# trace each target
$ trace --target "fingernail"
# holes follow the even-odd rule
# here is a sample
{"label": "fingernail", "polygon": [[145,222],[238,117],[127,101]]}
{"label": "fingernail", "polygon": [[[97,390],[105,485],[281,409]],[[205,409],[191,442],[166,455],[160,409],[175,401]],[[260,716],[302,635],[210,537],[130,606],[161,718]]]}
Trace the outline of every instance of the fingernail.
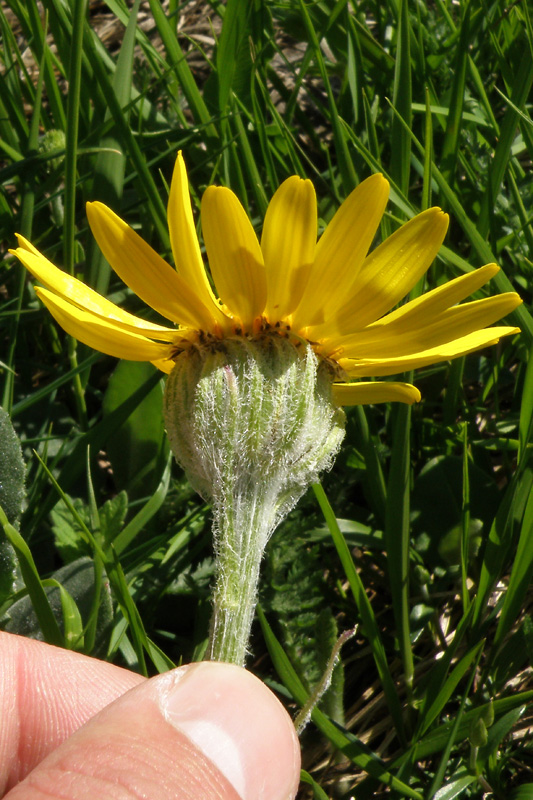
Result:
{"label": "fingernail", "polygon": [[162,685],[159,701],[162,712],[167,721],[191,740],[215,765],[232,785],[243,800],[293,800],[299,787],[300,749],[294,727],[285,709],[269,689],[258,679],[244,669],[233,665],[214,662],[203,662],[178,669],[161,677],[168,679]]}

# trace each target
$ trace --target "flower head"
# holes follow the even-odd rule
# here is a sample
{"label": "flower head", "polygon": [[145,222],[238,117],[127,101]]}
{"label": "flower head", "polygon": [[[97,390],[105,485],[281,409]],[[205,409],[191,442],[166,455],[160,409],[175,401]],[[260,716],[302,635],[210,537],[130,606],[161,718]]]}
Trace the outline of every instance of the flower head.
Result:
{"label": "flower head", "polygon": [[184,162],[178,154],[167,208],[174,269],[107,207],[97,202],[88,204],[88,219],[98,244],[110,264],[137,295],[175,325],[167,328],[133,316],[54,266],[21,236],[15,254],[44,286],[35,290],[65,331],[98,350],[121,358],[150,361],[169,374],[165,389],[164,416],[171,447],[194,487],[211,502],[216,562],[209,658],[244,663],[255,604],[261,557],[270,534],[320,472],[330,467],[344,437],[345,415],[340,405],[394,400],[411,403],[421,397],[411,384],[357,380],[397,373],[475,350],[518,330],[512,327],[486,327],[514,309],[521,301],[514,292],[458,305],[499,270],[492,264],[473,271],[393,310],[424,274],[439,251],[447,228],[447,216],[435,207],[409,221],[368,255],[388,198],[388,182],[378,174],[361,183],[344,202],[317,243],[317,202],[311,182],[292,176],[275,192],[266,214],[260,244],[239,199],[228,188],[208,187],[203,197],[201,211],[203,235],[216,296],[204,265],[195,229]]}
{"label": "flower head", "polygon": [[275,335],[310,344],[318,357],[330,363],[335,372],[334,399],[340,405],[389,401],[413,402],[421,396],[411,384],[358,380],[396,374],[439,361],[448,360],[497,342],[500,337],[517,332],[516,327],[488,327],[520,305],[521,299],[513,292],[466,303],[460,302],[487,282],[499,269],[494,263],[481,267],[395,308],[424,274],[438,253],[447,229],[448,216],[434,207],[412,218],[368,255],[387,202],[390,185],[379,173],[360,183],[338,210],[317,243],[317,209],[313,183],[293,175],[275,193],[267,210],[260,243],[238,198],[227,188],[210,186],[204,194],[201,207],[202,230],[216,296],[204,266],[193,217],[184,162],[180,152],[175,165],[168,205],[168,220],[175,270],[110,209],[98,201],[87,204],[89,223],[102,252],[118,274],[142,300],[175,325],[166,327],[141,319],[121,309],[73,277],[55,267],[21,235],[18,248],[12,251],[44,287],[35,290],[60,325],[70,334],[98,350],[119,358],[150,361],[169,374],[181,352],[194,345],[243,336],[249,338]]}

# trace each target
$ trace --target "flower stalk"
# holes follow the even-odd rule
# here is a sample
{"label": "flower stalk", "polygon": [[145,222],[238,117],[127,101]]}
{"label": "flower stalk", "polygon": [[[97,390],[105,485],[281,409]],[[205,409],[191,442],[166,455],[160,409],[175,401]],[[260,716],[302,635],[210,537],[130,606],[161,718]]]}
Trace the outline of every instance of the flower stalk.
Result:
{"label": "flower stalk", "polygon": [[208,658],[244,664],[256,601],[260,565],[266,544],[273,531],[321,471],[330,467],[344,437],[344,412],[332,401],[333,368],[315,354],[310,346],[272,333],[253,338],[239,337],[193,345],[178,356],[174,370],[170,373],[165,394],[165,418],[171,447],[195,488],[212,505],[216,576]]}

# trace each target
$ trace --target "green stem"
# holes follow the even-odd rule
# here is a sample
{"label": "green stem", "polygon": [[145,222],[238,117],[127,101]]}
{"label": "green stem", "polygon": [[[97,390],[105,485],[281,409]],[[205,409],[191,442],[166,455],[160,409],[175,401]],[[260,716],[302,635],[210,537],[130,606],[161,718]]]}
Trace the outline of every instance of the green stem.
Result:
{"label": "green stem", "polygon": [[[218,480],[213,488],[213,528],[216,557],[216,580],[213,596],[213,606],[207,655],[208,660],[229,662],[244,666],[257,597],[260,564],[272,526],[272,508],[269,509],[264,486],[260,483],[244,479],[235,468],[239,436],[239,398],[234,385],[226,398],[231,411],[226,420],[227,445]],[[259,409],[261,405],[257,374],[251,378],[252,393],[259,396]]]}
{"label": "green stem", "polygon": [[217,531],[217,568],[216,581],[213,597],[213,607],[207,656],[210,660],[223,661],[244,665],[257,598],[257,590],[262,556],[272,525],[270,509],[266,507],[264,493],[259,488],[249,497],[237,496],[230,490],[226,495],[226,503],[222,503],[219,513],[215,513],[214,527]]}

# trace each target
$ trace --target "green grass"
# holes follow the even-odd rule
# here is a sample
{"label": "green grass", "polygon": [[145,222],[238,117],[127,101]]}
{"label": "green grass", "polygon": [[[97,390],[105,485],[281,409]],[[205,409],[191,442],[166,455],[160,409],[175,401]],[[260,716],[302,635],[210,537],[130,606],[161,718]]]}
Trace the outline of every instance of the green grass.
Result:
{"label": "green grass", "polygon": [[[2,78],[0,82],[0,225],[3,244],[13,247],[15,231],[23,234],[57,263],[134,312],[147,313],[111,271],[92,241],[84,211],[85,200],[103,200],[128,220],[164,257],[169,255],[165,192],[177,149],[184,150],[195,206],[209,183],[227,184],[238,194],[259,230],[269,198],[282,180],[294,173],[314,180],[323,224],[358,181],[379,170],[392,182],[392,193],[381,236],[429,205],[439,205],[452,215],[450,233],[424,284],[429,288],[491,260],[503,266],[489,292],[518,290],[525,302],[510,319],[523,333],[466,359],[421,370],[413,377],[424,397],[419,406],[351,408],[347,436],[334,468],[281,526],[268,547],[249,667],[276,689],[294,716],[316,688],[338,636],[357,625],[357,633],[342,648],[342,661],[302,737],[304,769],[301,798],[479,798],[486,792],[506,800],[533,797],[531,580],[533,568],[533,450],[532,281],[533,35],[527,3],[390,0],[383,2],[235,0],[204,2],[205,37],[196,39],[187,24],[198,3],[150,0],[151,33],[137,25],[138,3],[108,0],[109,10],[122,24],[107,51],[85,0],[45,0],[43,18],[33,3],[9,0],[0,7]],[[0,541],[0,624],[4,629],[45,639],[150,674],[202,656],[206,643],[212,561],[208,510],[170,459],[161,417],[162,379],[150,366],[116,362],[68,339],[40,305],[22,267],[7,254],[0,267],[1,405],[11,416],[26,463],[26,496],[22,516],[2,517],[6,538]],[[14,446],[6,451],[4,465],[21,457]]]}

